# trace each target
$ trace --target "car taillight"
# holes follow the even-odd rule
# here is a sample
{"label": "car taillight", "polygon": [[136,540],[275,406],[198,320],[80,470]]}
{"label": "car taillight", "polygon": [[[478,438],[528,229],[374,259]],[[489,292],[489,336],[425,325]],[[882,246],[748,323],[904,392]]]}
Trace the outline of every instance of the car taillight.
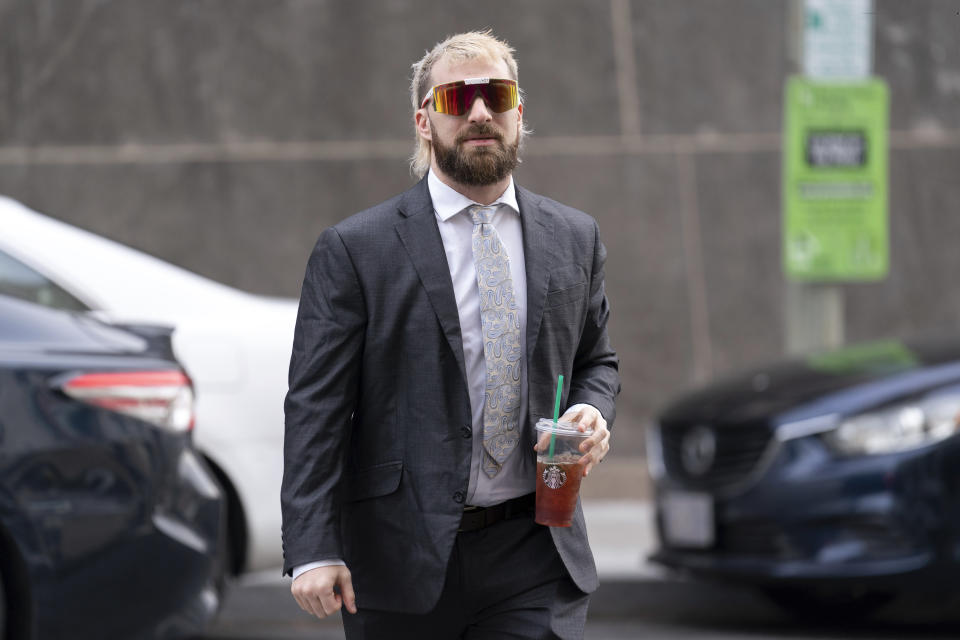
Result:
{"label": "car taillight", "polygon": [[184,432],[192,430],[194,423],[194,395],[190,380],[183,372],[175,370],[160,371],[106,372],[79,374],[68,379],[61,388],[69,396],[90,404],[129,415],[174,432]]}

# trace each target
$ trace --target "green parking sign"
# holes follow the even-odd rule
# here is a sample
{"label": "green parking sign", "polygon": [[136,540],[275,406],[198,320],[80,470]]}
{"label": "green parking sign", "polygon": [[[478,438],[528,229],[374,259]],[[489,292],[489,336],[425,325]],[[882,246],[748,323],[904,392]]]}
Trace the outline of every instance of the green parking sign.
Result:
{"label": "green parking sign", "polygon": [[888,233],[888,128],[889,94],[886,84],[880,79],[846,83],[812,81],[799,76],[788,79],[785,100],[785,137],[783,151],[783,252],[785,272],[788,278],[798,281],[869,281],[885,278],[889,266]]}

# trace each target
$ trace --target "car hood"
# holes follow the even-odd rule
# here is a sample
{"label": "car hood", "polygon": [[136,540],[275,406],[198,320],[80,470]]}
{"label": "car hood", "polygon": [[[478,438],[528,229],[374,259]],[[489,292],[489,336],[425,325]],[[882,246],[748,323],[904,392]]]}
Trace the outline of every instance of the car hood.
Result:
{"label": "car hood", "polygon": [[[754,423],[758,421],[772,421],[778,416],[790,415],[791,420],[837,411],[838,406],[855,409],[857,404],[876,403],[878,394],[891,398],[898,391],[936,384],[941,379],[957,377],[957,373],[949,365],[960,365],[960,338],[903,341],[889,340],[862,344],[769,364],[722,377],[713,383],[679,397],[660,412],[660,423],[703,421],[718,425]],[[872,394],[861,394],[863,400],[843,402],[839,401],[854,389],[876,388]],[[921,373],[939,369],[943,374],[932,377]]]}

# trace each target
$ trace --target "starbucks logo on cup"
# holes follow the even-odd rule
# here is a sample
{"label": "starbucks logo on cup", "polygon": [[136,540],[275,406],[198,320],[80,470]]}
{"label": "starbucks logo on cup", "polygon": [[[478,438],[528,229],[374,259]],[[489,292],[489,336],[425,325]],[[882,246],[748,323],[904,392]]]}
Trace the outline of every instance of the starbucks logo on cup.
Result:
{"label": "starbucks logo on cup", "polygon": [[545,485],[552,489],[557,489],[564,485],[568,476],[558,465],[550,465],[544,469],[542,476]]}

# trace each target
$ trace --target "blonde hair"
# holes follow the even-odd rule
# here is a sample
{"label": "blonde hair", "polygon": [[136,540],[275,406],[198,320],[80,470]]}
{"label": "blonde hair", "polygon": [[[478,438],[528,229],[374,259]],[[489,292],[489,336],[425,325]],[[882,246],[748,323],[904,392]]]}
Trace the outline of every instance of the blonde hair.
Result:
{"label": "blonde hair", "polygon": [[[422,101],[431,86],[431,73],[437,62],[446,57],[455,62],[459,62],[477,59],[486,59],[494,63],[501,60],[506,63],[511,79],[518,81],[518,69],[513,49],[507,42],[497,39],[489,29],[484,31],[473,31],[454,35],[437,44],[418,61],[412,65],[413,73],[411,84],[411,102],[414,113],[420,108]],[[425,175],[431,164],[431,141],[422,138],[415,130],[415,150],[410,159],[411,173],[419,178]],[[519,141],[522,145],[525,136],[532,132],[525,125],[521,128]]]}

